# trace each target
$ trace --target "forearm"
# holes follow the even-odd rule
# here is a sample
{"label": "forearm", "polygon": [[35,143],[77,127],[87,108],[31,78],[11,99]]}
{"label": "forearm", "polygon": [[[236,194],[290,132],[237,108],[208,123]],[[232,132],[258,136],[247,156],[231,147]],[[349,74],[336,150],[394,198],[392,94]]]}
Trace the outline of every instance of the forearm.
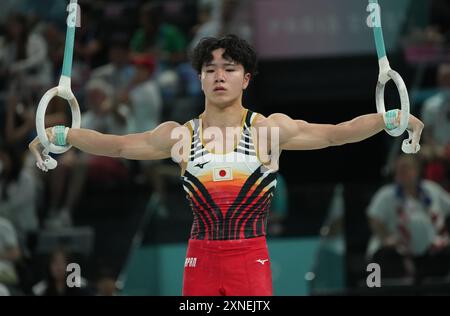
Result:
{"label": "forearm", "polygon": [[[279,127],[281,129],[280,134],[280,142],[283,150],[308,150],[325,148],[331,146],[336,146],[360,141],[370,137],[381,131],[385,126],[383,115],[377,113],[360,116],[352,120],[335,125],[329,124],[318,124],[310,123],[300,120],[294,120],[284,115],[277,114],[270,117],[266,125]],[[272,122],[275,122],[271,125],[268,125]]]}
{"label": "forearm", "polygon": [[[175,122],[164,122],[153,130],[142,133],[131,134],[120,136],[102,134],[93,130],[85,129],[69,129],[63,126],[57,126],[46,129],[47,137],[52,144],[60,146],[70,145],[84,152],[94,155],[104,156],[137,160],[152,160],[170,158],[172,151],[172,147],[176,144],[180,143],[184,153],[187,153],[189,149],[184,150],[185,145],[190,138],[190,132],[186,127],[182,128],[184,135],[171,137],[174,129],[181,126]],[[48,171],[49,167],[47,165],[44,148],[37,136],[28,146],[31,152],[35,155],[37,162],[37,166],[44,171]]]}
{"label": "forearm", "polygon": [[[329,124],[317,124],[311,123],[301,120],[295,120],[284,114],[278,113],[271,114],[267,119],[261,119],[254,124],[255,129],[262,127],[271,129],[275,128],[278,132],[280,148],[286,150],[307,150],[320,149],[332,146],[337,146],[349,143],[353,143],[361,141],[373,136],[386,128],[390,130],[397,128],[400,124],[400,119],[401,111],[396,111],[392,110],[383,114],[379,113],[370,114],[359,116],[352,120],[335,125]],[[424,126],[422,122],[410,114],[409,116],[407,129],[412,135],[409,147],[417,149],[421,134]],[[273,139],[271,143],[273,146]]]}
{"label": "forearm", "polygon": [[122,150],[122,143],[123,136],[110,135],[102,134],[96,131],[87,129],[74,129],[70,128],[67,137],[67,143],[79,149],[84,152],[95,155],[103,156],[116,157],[120,157]]}
{"label": "forearm", "polygon": [[340,145],[348,143],[353,143],[361,141],[371,137],[383,130],[385,127],[385,123],[383,119],[383,114],[377,113],[373,113],[357,117],[350,121],[344,122],[336,125],[335,133],[332,133],[333,137],[332,142],[333,145]]}

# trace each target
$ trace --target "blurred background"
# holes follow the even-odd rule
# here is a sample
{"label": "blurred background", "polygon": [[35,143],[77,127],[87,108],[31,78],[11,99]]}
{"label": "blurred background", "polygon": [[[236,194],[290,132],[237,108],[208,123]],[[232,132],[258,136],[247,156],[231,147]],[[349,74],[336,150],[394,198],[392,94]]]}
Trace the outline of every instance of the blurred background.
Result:
{"label": "blurred background", "polygon": [[[450,0],[380,1],[385,40],[391,66],[402,75],[409,90],[411,112],[425,122],[421,153],[411,158],[400,155],[401,139],[392,138],[383,132],[363,142],[316,151],[286,152],[281,157],[277,192],[271,208],[268,232],[275,295],[417,294],[450,294],[448,230],[450,207],[450,49]],[[68,0],[1,0],[0,9],[0,295],[181,295],[184,258],[192,220],[192,214],[182,189],[178,166],[171,161],[141,162],[90,156],[73,149],[56,157],[59,166],[46,174],[38,170],[26,146],[36,136],[35,113],[41,96],[58,82],[63,60]],[[203,112],[204,100],[197,76],[189,63],[189,53],[202,37],[233,33],[248,40],[256,49],[259,56],[259,72],[246,93],[243,105],[265,115],[281,111],[295,118],[317,123],[339,123],[375,111],[375,90],[378,74],[378,65],[372,31],[367,25],[366,0],[175,0],[157,1],[79,0],[82,26],[76,30],[72,87],[82,109],[82,126],[105,133],[124,134],[151,130],[163,121],[174,120],[183,123]],[[65,100],[54,98],[47,109],[46,125],[71,124],[71,114]],[[76,262],[81,267],[82,287],[69,289],[65,286],[66,264]],[[367,287],[369,262],[380,263],[382,286],[375,292]],[[398,108],[399,98],[393,83],[388,83],[385,101],[388,108]]]}

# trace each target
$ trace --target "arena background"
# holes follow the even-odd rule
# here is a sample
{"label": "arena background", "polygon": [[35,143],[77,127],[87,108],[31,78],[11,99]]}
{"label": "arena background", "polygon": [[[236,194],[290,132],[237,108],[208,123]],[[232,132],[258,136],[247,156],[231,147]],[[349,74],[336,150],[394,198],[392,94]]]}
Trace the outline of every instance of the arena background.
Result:
{"label": "arena background", "polygon": [[[45,174],[37,169],[27,150],[27,143],[36,136],[33,114],[43,93],[57,84],[60,75],[67,14],[65,0],[2,0],[0,6],[0,144],[14,152],[32,178],[32,195],[24,194],[18,209],[29,208],[39,222],[29,229],[16,227],[21,255],[13,261],[18,279],[12,284],[5,283],[11,295],[37,295],[36,284],[45,279],[50,254],[60,246],[72,254],[71,261],[80,264],[82,275],[92,294],[109,281],[117,286],[114,295],[181,295],[183,265],[192,216],[179,179],[177,166],[170,160],[148,165],[131,161],[91,162],[105,166],[92,173],[89,160],[80,156],[74,148],[60,174],[55,170]],[[339,123],[376,110],[374,94],[378,73],[378,66],[372,31],[367,25],[366,1],[356,0],[216,0],[118,1],[80,0],[81,28],[77,28],[72,85],[83,112],[89,111],[87,88],[98,68],[110,63],[111,47],[127,48],[122,61],[128,67],[148,67],[161,97],[161,105],[153,110],[158,121],[173,120],[183,123],[203,110],[203,98],[187,65],[190,48],[202,25],[215,21],[222,33],[234,33],[249,40],[257,50],[259,57],[259,72],[245,95],[245,107],[263,114],[282,112],[294,118],[317,123]],[[275,295],[311,295],[371,293],[366,284],[368,274],[365,254],[370,234],[366,211],[371,198],[378,188],[391,181],[394,161],[400,150],[400,142],[383,132],[363,142],[310,152],[283,152],[280,163],[280,173],[285,182],[269,223],[268,242],[271,255]],[[448,1],[417,0],[381,1],[383,29],[391,66],[402,75],[409,90],[412,113],[420,117],[422,103],[439,89],[436,77],[438,66],[448,60],[450,8]],[[29,56],[10,58],[11,27],[23,20],[30,36],[38,33],[45,52],[32,66],[12,69],[11,64]],[[138,47],[136,35],[143,22],[143,12],[157,11],[158,25],[171,25],[173,43],[168,39],[163,49],[154,38],[154,50]],[[449,293],[450,285],[447,278],[438,278],[419,286],[398,281],[382,287],[377,293],[418,294]],[[122,114],[122,131],[127,130],[127,106],[120,102],[119,88],[114,88],[113,107],[103,114],[104,124],[115,115]],[[71,122],[66,102],[55,101],[49,111],[55,124]],[[74,201],[67,202],[67,191],[72,190],[74,176],[87,168],[88,172],[80,185],[80,193]],[[51,223],[53,213],[67,206],[71,202],[72,224]],[[389,83],[385,100],[390,108],[397,107],[399,100],[393,84]],[[5,211],[9,201],[3,196],[0,202],[0,217],[14,216]],[[59,192],[59,201],[53,201],[55,190]],[[2,173],[3,188],[9,183]]]}

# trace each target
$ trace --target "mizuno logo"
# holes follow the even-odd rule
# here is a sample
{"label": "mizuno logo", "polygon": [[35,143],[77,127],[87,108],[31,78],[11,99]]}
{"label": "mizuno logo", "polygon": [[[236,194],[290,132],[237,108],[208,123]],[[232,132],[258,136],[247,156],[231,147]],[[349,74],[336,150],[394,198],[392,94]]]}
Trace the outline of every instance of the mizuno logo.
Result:
{"label": "mizuno logo", "polygon": [[199,163],[194,166],[195,167],[200,167],[198,168],[203,169],[204,166],[208,163],[210,162],[208,161],[209,162]]}
{"label": "mizuno logo", "polygon": [[259,259],[255,261],[258,262],[262,264],[263,266],[265,263],[266,261],[267,263],[268,259]]}

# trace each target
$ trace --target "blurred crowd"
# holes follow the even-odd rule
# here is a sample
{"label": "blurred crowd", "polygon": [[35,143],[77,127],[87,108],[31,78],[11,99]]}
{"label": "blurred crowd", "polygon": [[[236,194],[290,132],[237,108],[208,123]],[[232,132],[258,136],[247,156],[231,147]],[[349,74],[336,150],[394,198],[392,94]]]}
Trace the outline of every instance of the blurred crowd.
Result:
{"label": "blurred crowd", "polygon": [[[414,96],[420,95],[421,90],[426,91],[423,98],[412,98],[412,111],[418,115],[425,125],[421,141],[422,147],[418,155],[399,155],[394,162],[393,171],[393,181],[379,188],[370,201],[367,211],[372,236],[367,246],[367,257],[369,261],[379,263],[385,278],[401,280],[419,284],[427,280],[446,280],[450,275],[450,242],[449,238],[450,200],[450,49],[449,20],[450,14],[450,5],[447,1],[435,0],[423,3],[429,4],[430,14],[429,19],[424,26],[410,29],[405,38],[403,50],[407,61],[421,84],[413,89]],[[429,71],[435,75],[427,90],[423,86],[422,71]]]}
{"label": "blurred crowd", "polygon": [[[68,251],[57,250],[49,255],[48,268],[40,275],[33,275],[27,264],[35,253],[38,233],[43,230],[61,230],[76,226],[73,213],[87,183],[121,183],[138,182],[148,186],[149,192],[157,192],[159,203],[164,204],[165,195],[160,162],[133,162],[103,157],[96,157],[73,150],[56,156],[58,168],[46,174],[38,171],[33,158],[27,150],[27,145],[35,136],[35,113],[40,99],[47,90],[57,85],[61,72],[64,53],[68,1],[52,1],[14,0],[2,1],[0,16],[0,275],[0,293],[27,294],[65,294],[62,279],[66,273],[62,267],[68,260]],[[71,85],[83,113],[81,126],[102,132],[121,135],[151,130],[164,120],[173,120],[183,123],[199,114],[204,104],[197,74],[189,64],[189,53],[201,38],[207,36],[219,36],[231,30],[233,13],[240,4],[233,0],[154,1],[132,0],[126,1],[78,0],[81,10],[81,27],[76,29]],[[46,114],[46,126],[62,125],[71,126],[71,115],[66,101],[56,96],[49,104]],[[102,272],[100,268],[97,291],[112,293],[110,280],[116,277],[117,271]],[[41,275],[48,277],[37,284]]]}
{"label": "blurred crowd", "polygon": [[[82,279],[82,288],[69,289],[64,285],[68,274],[64,267],[72,260],[70,248],[58,247],[47,253],[47,259],[38,273],[29,265],[36,252],[37,236],[43,230],[61,230],[76,226],[74,213],[87,183],[121,183],[138,182],[148,186],[149,192],[156,192],[162,210],[166,198],[163,178],[168,175],[176,176],[177,172],[161,162],[132,162],[119,159],[92,156],[72,150],[57,156],[58,168],[46,174],[36,169],[34,159],[27,150],[28,143],[36,136],[35,115],[40,98],[50,88],[56,86],[60,76],[64,54],[66,23],[66,1],[1,0],[0,20],[0,295],[117,295],[116,272],[107,267],[99,268],[93,280]],[[203,107],[203,96],[197,75],[189,63],[189,53],[202,37],[235,33],[251,41],[253,36],[248,29],[240,28],[233,20],[243,2],[232,0],[155,1],[133,0],[123,1],[79,0],[81,11],[81,27],[76,30],[71,86],[82,110],[82,127],[118,135],[151,130],[164,120],[174,120],[183,123],[200,113]],[[447,217],[450,212],[450,68],[449,61],[438,54],[436,60],[425,59],[436,69],[434,92],[416,110],[425,124],[421,151],[418,157],[399,156],[395,165],[395,180],[376,192],[368,208],[369,221],[373,236],[368,247],[367,259],[382,262],[390,269],[386,275],[399,278],[412,276],[420,280],[427,276],[448,276],[450,259]],[[411,34],[405,51],[416,52],[409,58],[421,60],[419,47],[449,47],[448,20],[438,15],[434,24]],[[46,126],[59,124],[71,126],[71,115],[66,101],[55,97],[49,104],[46,115]],[[269,227],[269,234],[276,236],[281,234],[288,209],[285,185],[281,185],[279,199],[274,204],[273,225]],[[326,233],[335,235],[337,228],[342,231],[342,213],[338,212]],[[442,15],[450,16],[450,7],[441,1],[434,1]]]}
{"label": "blurred crowd", "polygon": [[[346,215],[344,202],[331,204],[327,219],[322,226],[321,233],[323,240],[317,256],[316,271],[315,290],[334,289],[337,283],[341,288],[345,287],[345,273],[353,273],[351,283],[366,287],[366,266],[370,263],[380,264],[382,285],[404,285],[441,284],[450,282],[450,241],[449,237],[450,221],[450,12],[450,2],[443,0],[423,1],[411,2],[410,15],[405,23],[402,39],[398,44],[400,53],[406,62],[406,69],[410,70],[411,75],[408,79],[411,83],[408,87],[411,98],[411,111],[422,120],[425,126],[422,136],[420,152],[416,155],[407,155],[400,153],[400,146],[398,142],[393,143],[394,159],[388,160],[388,169],[392,171],[386,178],[386,182],[373,192],[365,205],[369,235],[365,254],[351,254],[347,258],[347,267],[343,268],[339,260],[345,258],[349,239],[357,244],[356,239],[365,239],[360,229],[351,229],[354,233],[360,232],[359,236],[345,236],[347,228],[351,225],[360,226],[365,223],[357,223]],[[345,195],[335,193],[333,200],[343,199]],[[414,15],[414,10],[420,14]],[[336,276],[342,276],[338,281]]]}

